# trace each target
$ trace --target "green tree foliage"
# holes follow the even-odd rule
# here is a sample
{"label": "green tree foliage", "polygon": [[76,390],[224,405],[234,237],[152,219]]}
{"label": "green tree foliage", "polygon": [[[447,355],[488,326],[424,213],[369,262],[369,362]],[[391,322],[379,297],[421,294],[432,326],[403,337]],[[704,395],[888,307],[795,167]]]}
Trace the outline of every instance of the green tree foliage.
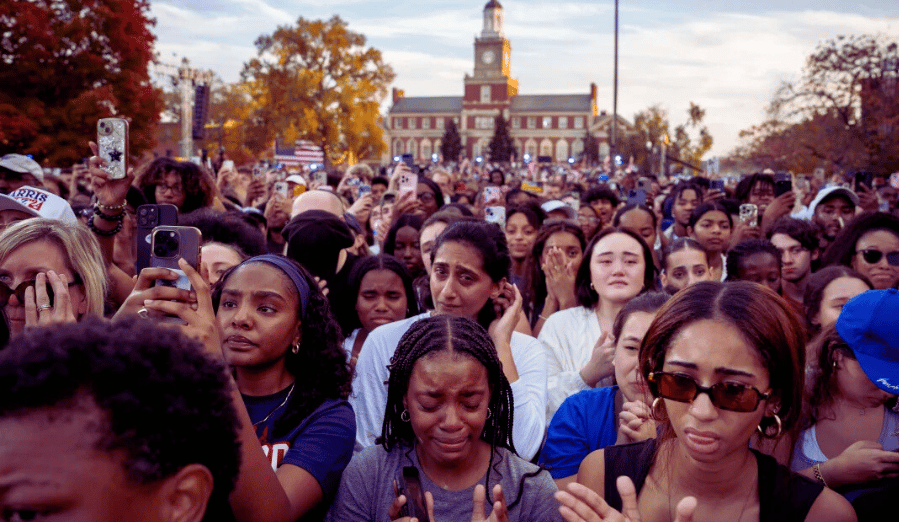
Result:
{"label": "green tree foliage", "polygon": [[894,138],[899,126],[899,46],[896,38],[872,35],[838,36],[821,44],[808,58],[800,78],[793,82],[785,82],[778,88],[768,109],[768,121],[741,132],[744,144],[733,154],[747,162],[807,173],[816,166],[845,171],[864,168],[886,173],[899,170],[899,142]]}
{"label": "green tree foliage", "polygon": [[688,120],[671,130],[667,111],[659,105],[654,105],[636,114],[634,118],[634,132],[627,135],[621,151],[628,156],[633,156],[635,164],[640,166],[643,171],[650,172],[658,170],[661,143],[667,138],[666,156],[700,168],[703,155],[712,147],[713,139],[703,121],[706,111],[691,101],[688,111]]}
{"label": "green tree foliage", "polygon": [[0,3],[0,146],[0,153],[13,152],[31,154],[45,166],[62,166],[73,163],[88,154],[87,141],[96,135],[96,123],[99,118],[117,116],[130,119],[130,151],[133,158],[151,148],[155,142],[155,130],[162,104],[160,92],[151,85],[148,69],[155,37],[149,30],[155,21],[148,18],[149,2],[144,0],[8,0]]}
{"label": "green tree foliage", "polygon": [[366,46],[364,35],[350,31],[342,18],[335,16],[326,21],[299,18],[295,26],[281,26],[271,35],[260,36],[256,41],[258,56],[244,65],[243,76],[254,104],[250,117],[254,127],[249,130],[254,144],[269,144],[277,137],[286,142],[305,139],[321,145],[328,162],[338,163],[376,157],[384,151],[379,106],[395,73],[382,59],[380,51]]}
{"label": "green tree foliage", "polygon": [[490,161],[495,162],[509,162],[511,156],[517,156],[517,152],[514,145],[514,142],[509,132],[508,123],[500,111],[495,118],[494,127],[494,134],[489,144],[489,151]]}
{"label": "green tree foliage", "polygon": [[449,120],[443,135],[441,145],[441,153],[445,161],[449,161],[456,162],[463,149],[461,138],[454,120]]}

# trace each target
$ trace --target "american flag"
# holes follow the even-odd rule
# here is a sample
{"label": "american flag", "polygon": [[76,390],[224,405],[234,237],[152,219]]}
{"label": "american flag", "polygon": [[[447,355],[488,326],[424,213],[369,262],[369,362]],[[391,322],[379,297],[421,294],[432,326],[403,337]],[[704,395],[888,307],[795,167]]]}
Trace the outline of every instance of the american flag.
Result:
{"label": "american flag", "polygon": [[286,166],[296,166],[314,164],[321,164],[324,160],[324,154],[322,148],[309,141],[298,141],[294,147],[286,146],[280,146],[276,140],[274,152],[274,163],[282,163]]}

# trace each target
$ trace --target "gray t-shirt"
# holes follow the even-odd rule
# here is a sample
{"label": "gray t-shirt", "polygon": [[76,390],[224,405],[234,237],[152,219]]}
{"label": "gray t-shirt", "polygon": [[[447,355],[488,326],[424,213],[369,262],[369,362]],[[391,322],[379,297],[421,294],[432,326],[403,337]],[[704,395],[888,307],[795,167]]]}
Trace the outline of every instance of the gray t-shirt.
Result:
{"label": "gray t-shirt", "polygon": [[[401,484],[403,466],[413,466],[418,467],[422,490],[433,493],[435,506],[435,522],[453,522],[471,520],[474,487],[459,491],[447,491],[436,486],[421,469],[414,449],[407,446],[397,446],[388,454],[381,445],[369,447],[355,455],[343,474],[336,498],[327,516],[328,521],[341,522],[350,520],[355,521],[385,522],[389,520],[388,512],[394,499],[394,480]],[[507,506],[520,497],[519,501],[509,512],[509,522],[542,521],[562,521],[557,502],[553,495],[557,488],[549,473],[545,470],[524,480],[523,491],[519,491],[521,480],[525,474],[537,471],[538,467],[512,454],[507,450],[499,448],[490,469],[489,475],[488,500],[485,504],[485,517],[492,511],[492,489],[497,483],[502,486]],[[484,484],[485,476],[478,482]]]}

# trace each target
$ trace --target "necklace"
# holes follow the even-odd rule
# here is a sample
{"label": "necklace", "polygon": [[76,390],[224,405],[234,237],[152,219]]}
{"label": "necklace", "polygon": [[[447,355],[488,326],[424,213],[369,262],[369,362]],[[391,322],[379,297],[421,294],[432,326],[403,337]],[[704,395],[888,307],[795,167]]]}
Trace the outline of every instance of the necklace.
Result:
{"label": "necklace", "polygon": [[291,396],[294,390],[295,386],[295,380],[291,385],[291,386],[286,396],[283,401],[270,411],[262,420],[257,422],[253,424],[255,430],[260,424],[265,423],[272,415],[286,404]]}

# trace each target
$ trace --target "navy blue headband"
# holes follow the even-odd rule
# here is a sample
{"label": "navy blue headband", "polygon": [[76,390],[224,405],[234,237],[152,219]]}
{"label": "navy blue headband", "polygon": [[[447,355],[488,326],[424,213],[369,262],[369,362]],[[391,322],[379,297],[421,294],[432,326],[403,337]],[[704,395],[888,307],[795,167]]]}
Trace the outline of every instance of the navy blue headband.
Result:
{"label": "navy blue headband", "polygon": [[242,265],[253,262],[265,262],[278,268],[288,276],[296,287],[299,296],[300,314],[300,319],[304,321],[305,317],[306,307],[309,301],[311,293],[306,278],[296,265],[287,259],[281,256],[269,254],[256,256],[243,261]]}

